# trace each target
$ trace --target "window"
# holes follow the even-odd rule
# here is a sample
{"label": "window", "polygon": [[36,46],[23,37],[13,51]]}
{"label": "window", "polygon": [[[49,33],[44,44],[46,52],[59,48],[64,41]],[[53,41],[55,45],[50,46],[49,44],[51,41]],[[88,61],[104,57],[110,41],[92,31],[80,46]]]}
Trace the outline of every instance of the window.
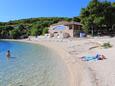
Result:
{"label": "window", "polygon": [[56,26],[52,29],[57,30],[62,30],[66,29],[66,26],[62,25],[58,25],[60,26]]}

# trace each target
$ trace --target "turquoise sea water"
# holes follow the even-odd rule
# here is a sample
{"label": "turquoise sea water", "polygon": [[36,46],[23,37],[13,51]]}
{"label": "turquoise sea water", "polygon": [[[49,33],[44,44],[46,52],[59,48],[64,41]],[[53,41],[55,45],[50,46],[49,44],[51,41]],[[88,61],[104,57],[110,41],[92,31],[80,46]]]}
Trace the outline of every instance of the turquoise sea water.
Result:
{"label": "turquoise sea water", "polygon": [[[58,55],[51,50],[43,46],[39,45],[32,44],[19,42],[5,41],[0,41],[0,86],[69,86],[68,78],[67,76],[68,74],[67,69],[63,62]],[[11,57],[9,60],[5,55],[7,50],[10,50],[11,52]]]}

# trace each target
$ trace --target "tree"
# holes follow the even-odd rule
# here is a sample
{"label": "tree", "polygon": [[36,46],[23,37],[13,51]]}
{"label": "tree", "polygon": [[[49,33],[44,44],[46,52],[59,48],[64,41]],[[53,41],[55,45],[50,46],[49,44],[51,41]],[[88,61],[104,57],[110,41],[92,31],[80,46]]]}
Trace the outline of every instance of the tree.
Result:
{"label": "tree", "polygon": [[80,22],[80,20],[81,22],[80,17],[73,17],[73,21],[78,22]]}
{"label": "tree", "polygon": [[32,29],[31,30],[31,35],[33,36],[37,36],[39,32],[38,27],[37,25],[33,25]]}
{"label": "tree", "polygon": [[[92,0],[92,2],[91,0],[86,8],[82,8],[80,16],[81,22],[83,26],[83,29],[88,33],[92,33],[93,36],[95,34],[93,33],[98,34],[98,31],[101,31],[102,28],[106,26],[106,29],[109,30],[109,29],[112,25],[112,21],[115,19],[110,18],[111,15],[111,17],[115,15],[115,13],[111,11],[112,9],[113,8],[111,2],[106,1],[100,2],[97,0]],[[112,8],[110,8],[111,6]]]}
{"label": "tree", "polygon": [[115,7],[115,2],[114,3],[113,1],[112,6]]}
{"label": "tree", "polygon": [[21,38],[20,37],[20,33],[18,28],[12,30],[8,33],[10,33],[10,37],[13,39]]}
{"label": "tree", "polygon": [[48,28],[44,28],[42,34],[42,35],[46,35],[44,34],[48,33],[49,28],[48,30]]}

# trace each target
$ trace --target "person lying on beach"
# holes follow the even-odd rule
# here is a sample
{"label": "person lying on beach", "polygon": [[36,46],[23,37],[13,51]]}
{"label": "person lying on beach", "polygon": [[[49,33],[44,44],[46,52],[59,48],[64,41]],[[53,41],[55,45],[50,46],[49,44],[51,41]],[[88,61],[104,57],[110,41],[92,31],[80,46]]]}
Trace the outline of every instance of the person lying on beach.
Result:
{"label": "person lying on beach", "polygon": [[85,61],[89,61],[94,60],[92,61],[98,60],[102,60],[107,58],[103,55],[98,54],[95,56],[89,55],[81,57],[82,60]]}

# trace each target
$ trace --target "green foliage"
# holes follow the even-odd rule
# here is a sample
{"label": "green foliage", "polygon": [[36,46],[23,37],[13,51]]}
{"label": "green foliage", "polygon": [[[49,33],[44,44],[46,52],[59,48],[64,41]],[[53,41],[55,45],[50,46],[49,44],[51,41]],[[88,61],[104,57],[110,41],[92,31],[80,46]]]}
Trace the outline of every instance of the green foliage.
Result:
{"label": "green foliage", "polygon": [[13,29],[13,30],[9,32],[11,37],[11,38],[15,39],[19,37],[20,34],[18,29],[16,28],[17,29]]}
{"label": "green foliage", "polygon": [[80,22],[80,20],[81,22],[80,17],[73,17],[73,21],[78,22]]}
{"label": "green foliage", "polygon": [[34,36],[38,35],[38,29],[32,28],[31,31],[31,35]]}
{"label": "green foliage", "polygon": [[102,28],[106,28],[109,34],[110,30],[109,32],[110,29],[108,28],[112,28],[112,26],[115,22],[115,15],[114,11],[115,11],[114,5],[115,4],[107,1],[105,1],[101,2],[97,0],[91,0],[86,8],[83,8],[82,7],[80,16],[81,22],[83,26],[84,31],[88,32],[86,33],[91,33],[92,31],[96,33],[98,33],[99,30],[100,32]]}
{"label": "green foliage", "polygon": [[39,29],[38,31],[38,26],[33,26],[31,30],[31,35],[34,36],[38,35]]}
{"label": "green foliage", "polygon": [[42,35],[46,35],[44,34],[48,33],[49,28],[48,30],[48,28],[44,28],[42,34]]}
{"label": "green foliage", "polygon": [[115,7],[115,2],[114,3],[113,1],[112,6]]}
{"label": "green foliage", "polygon": [[102,47],[105,48],[111,48],[113,46],[109,43],[111,42],[106,42],[108,43],[103,43]]}
{"label": "green foliage", "polygon": [[[20,38],[22,38],[23,35],[23,37],[26,36],[33,35],[31,36],[43,35],[48,32],[48,29],[47,28],[52,24],[56,23],[60,21],[72,21],[73,19],[74,18],[60,17],[41,17],[39,18],[34,18],[24,19],[11,21],[3,23],[4,22],[0,22],[0,38],[17,38],[15,39]],[[77,18],[76,16],[76,18],[75,21]]]}
{"label": "green foliage", "polygon": [[95,18],[93,22],[98,26],[103,24],[105,19],[104,17],[95,17]]}

